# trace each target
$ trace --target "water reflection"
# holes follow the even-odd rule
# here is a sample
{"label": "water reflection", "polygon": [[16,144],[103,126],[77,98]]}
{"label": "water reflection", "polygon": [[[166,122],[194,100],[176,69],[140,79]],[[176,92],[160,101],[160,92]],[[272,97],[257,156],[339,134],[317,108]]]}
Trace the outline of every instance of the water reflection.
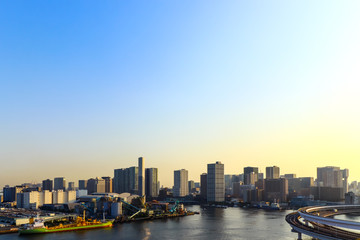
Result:
{"label": "water reflection", "polygon": [[[278,239],[293,240],[297,239],[297,235],[291,232],[290,228],[284,219],[286,214],[292,211],[284,211],[272,212],[261,210],[236,208],[218,209],[214,208],[202,209],[199,206],[187,207],[202,214],[192,216],[140,222],[136,222],[116,225],[111,229],[104,229],[74,232],[61,233],[21,237],[16,234],[4,235],[0,236],[0,240],[23,240],[27,239],[46,240],[111,240],[115,239],[120,240],[130,240],[134,239],[149,240],[165,239],[178,240],[207,240],[218,239],[235,240]],[[306,237],[302,239],[311,239]]]}
{"label": "water reflection", "polygon": [[143,240],[149,240],[151,235],[150,229],[149,228],[145,228],[145,238],[144,236]]}

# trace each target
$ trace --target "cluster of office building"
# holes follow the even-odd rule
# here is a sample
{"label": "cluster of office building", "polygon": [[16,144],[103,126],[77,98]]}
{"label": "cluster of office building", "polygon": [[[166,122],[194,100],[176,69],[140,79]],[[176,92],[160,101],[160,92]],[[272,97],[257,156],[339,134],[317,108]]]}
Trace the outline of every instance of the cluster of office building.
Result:
{"label": "cluster of office building", "polygon": [[317,178],[315,181],[313,177],[296,177],[296,174],[288,174],[280,175],[280,168],[276,166],[269,167],[266,167],[266,177],[261,173],[257,167],[245,167],[243,174],[235,175],[225,175],[225,179],[226,195],[233,197],[238,198],[245,202],[257,202],[261,201],[278,202],[285,202],[298,197],[304,197],[315,200],[336,202],[343,201],[348,190],[348,179],[349,173],[348,169],[341,169],[338,167],[321,167],[317,168]]}
{"label": "cluster of office building", "polygon": [[[26,185],[12,187],[6,186],[3,190],[3,201],[23,208],[34,209],[47,204],[59,204],[73,202],[79,197],[99,193],[128,193],[145,197],[149,200],[173,197],[182,198],[189,196],[201,201],[211,203],[223,202],[231,198],[244,202],[258,202],[262,201],[277,202],[285,202],[301,196],[318,200],[338,202],[345,199],[345,195],[349,189],[348,181],[349,171],[338,167],[318,167],[316,180],[312,177],[298,177],[294,174],[288,174],[280,175],[280,168],[276,166],[266,167],[266,176],[256,167],[245,167],[242,174],[224,175],[224,164],[218,162],[207,165],[207,173],[201,174],[199,183],[188,179],[188,169],[174,170],[174,184],[172,188],[160,189],[160,184],[158,180],[158,168],[145,168],[145,159],[141,156],[138,160],[138,166],[116,169],[114,171],[114,177],[98,177],[85,180],[79,180],[77,189],[74,182],[67,183],[64,177],[58,177],[53,180],[48,179],[43,181],[42,184],[30,186]],[[353,182],[350,187],[354,194],[347,195],[347,199],[356,199],[360,189],[360,184]]]}
{"label": "cluster of office building", "polygon": [[133,167],[122,169],[114,169],[114,178],[110,177],[97,177],[84,180],[79,180],[77,189],[75,186],[75,182],[70,182],[67,184],[65,177],[58,177],[53,179],[47,179],[42,181],[42,184],[25,184],[12,187],[6,185],[3,189],[2,202],[10,206],[15,206],[19,208],[36,209],[45,205],[65,204],[74,202],[81,197],[88,196],[99,193],[123,193],[138,194],[141,196],[146,195],[150,198],[154,198],[158,196],[159,191],[158,170],[157,168],[145,168],[145,160],[141,156],[138,160],[139,164],[137,167]]}
{"label": "cluster of office building", "polygon": [[[53,181],[48,179],[43,181],[43,184],[24,184],[17,186],[12,187],[6,186],[3,189],[3,202],[11,206],[17,206],[18,208],[35,209],[47,204],[61,204],[76,201],[76,191],[74,190],[64,188],[65,178],[55,178],[54,180],[55,184],[53,189],[52,183]],[[51,187],[49,187],[50,185],[51,182]]]}
{"label": "cluster of office building", "polygon": [[158,168],[145,168],[145,160],[142,156],[138,160],[138,166],[133,166],[128,168],[114,169],[114,177],[113,182],[114,192],[118,193],[122,193],[126,192],[134,194],[137,194],[141,196],[145,195],[149,198],[156,198],[159,193],[160,184],[158,180]]}
{"label": "cluster of office building", "polygon": [[224,169],[224,165],[219,161],[212,164],[207,164],[207,173],[202,174],[200,183],[196,183],[192,180],[188,181],[188,171],[184,169],[174,171],[174,184],[172,193],[174,197],[184,197],[192,193],[194,195],[198,194],[204,197],[202,200],[210,203],[217,202],[225,202],[225,188]]}

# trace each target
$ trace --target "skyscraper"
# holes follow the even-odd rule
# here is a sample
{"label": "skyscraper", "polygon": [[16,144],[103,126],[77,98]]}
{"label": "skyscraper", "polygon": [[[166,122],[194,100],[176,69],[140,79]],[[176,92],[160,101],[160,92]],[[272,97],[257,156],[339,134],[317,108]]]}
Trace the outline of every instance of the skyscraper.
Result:
{"label": "skyscraper", "polygon": [[317,170],[317,185],[319,186],[330,187],[335,188],[335,187],[343,189],[343,193],[346,193],[348,190],[348,181],[349,171],[350,170],[346,169],[341,170],[339,167],[328,166],[326,167],[318,167]]}
{"label": "skyscraper", "polygon": [[224,202],[225,200],[225,187],[224,168],[224,164],[223,164],[219,161],[218,161],[214,164],[208,164],[207,181],[207,201],[210,202]]}
{"label": "skyscraper", "polygon": [[225,180],[225,187],[226,189],[231,188],[232,188],[232,180],[231,182],[232,178],[233,175],[226,175],[224,176]]}
{"label": "skyscraper", "polygon": [[110,193],[113,192],[113,181],[111,177],[103,177],[101,178],[105,180],[105,191],[106,193]]}
{"label": "skyscraper", "polygon": [[79,190],[86,190],[87,188],[87,180],[79,180]]}
{"label": "skyscraper", "polygon": [[158,169],[156,168],[146,168],[145,171],[145,192],[146,196],[153,197],[157,197],[159,189],[158,188]]}
{"label": "skyscraper", "polygon": [[193,193],[195,190],[195,182],[193,180],[189,180],[191,181],[188,181],[188,187],[189,193]]}
{"label": "skyscraper", "polygon": [[21,192],[24,188],[24,187],[19,186],[11,187],[7,186],[3,188],[3,202],[12,202],[17,201],[17,194]]}
{"label": "skyscraper", "polygon": [[121,169],[116,169],[114,170],[113,189],[114,192],[119,193],[128,192],[134,194],[138,194],[138,167],[129,167],[131,168]]}
{"label": "skyscraper", "polygon": [[189,194],[188,185],[188,171],[184,169],[180,169],[182,170],[175,170],[174,173],[174,186],[173,193],[174,197],[181,197],[185,196]]}
{"label": "skyscraper", "polygon": [[244,183],[245,185],[254,184],[253,182],[252,184],[252,179],[255,183],[258,179],[258,168],[256,167],[245,167],[244,170]]}
{"label": "skyscraper", "polygon": [[87,184],[87,186],[88,194],[97,193],[104,193],[105,191],[105,180],[97,177],[97,178],[93,179],[95,178],[88,179]]}
{"label": "skyscraper", "polygon": [[344,170],[340,170],[342,171],[343,185],[344,192],[347,193],[349,189],[348,190],[349,186],[348,181],[349,174],[349,170],[347,169],[342,169]]}
{"label": "skyscraper", "polygon": [[145,165],[145,159],[143,157],[139,157],[138,162],[138,194],[141,196],[145,195]]}
{"label": "skyscraper", "polygon": [[53,189],[53,181],[49,179],[45,180],[43,180],[42,183],[42,190],[45,191],[45,190],[52,191]]}
{"label": "skyscraper", "polygon": [[56,177],[58,178],[54,178],[54,188],[55,192],[57,190],[61,190],[65,191],[66,189],[66,181],[64,177]]}
{"label": "skyscraper", "polygon": [[271,166],[273,167],[266,167],[266,179],[276,179],[280,178],[280,168],[276,166]]}
{"label": "skyscraper", "polygon": [[279,178],[277,179],[266,179],[264,183],[265,183],[264,190],[265,188],[265,193],[264,191],[266,201],[275,202],[285,202],[287,201],[288,191],[288,179],[284,178]]}
{"label": "skyscraper", "polygon": [[201,198],[205,200],[207,197],[207,175],[208,174],[204,173],[202,175],[201,173],[200,180],[200,194]]}

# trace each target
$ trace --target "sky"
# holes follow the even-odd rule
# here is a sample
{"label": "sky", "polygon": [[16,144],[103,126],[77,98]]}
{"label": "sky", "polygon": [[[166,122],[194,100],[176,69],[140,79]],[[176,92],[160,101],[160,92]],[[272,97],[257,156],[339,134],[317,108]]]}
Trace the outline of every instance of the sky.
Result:
{"label": "sky", "polygon": [[63,176],[69,181],[105,176],[113,176],[113,169],[136,166],[138,157],[145,157],[145,167],[158,167],[160,184],[171,187],[173,183],[173,170],[184,169],[189,170],[189,180],[199,181],[201,173],[207,172],[207,164],[219,161],[225,164],[225,174],[241,174],[245,166],[258,166],[263,173],[266,166],[279,166],[281,174],[295,173],[299,176],[316,176],[316,167],[337,166],[350,169],[350,180],[360,180],[360,30],[360,1],[189,1],[91,1],[47,1],[5,0],[0,3],[0,186],[20,184],[24,182],[40,182],[45,179]]}

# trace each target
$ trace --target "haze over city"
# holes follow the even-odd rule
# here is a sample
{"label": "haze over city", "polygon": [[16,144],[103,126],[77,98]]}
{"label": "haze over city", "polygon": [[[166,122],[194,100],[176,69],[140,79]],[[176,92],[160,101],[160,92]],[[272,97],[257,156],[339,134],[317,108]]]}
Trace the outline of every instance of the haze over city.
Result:
{"label": "haze over city", "polygon": [[300,2],[278,1],[264,2],[234,1],[220,2],[198,1],[165,2],[69,1],[53,2],[31,1],[8,1],[0,3],[0,102],[1,116],[0,159],[0,186],[7,184],[12,185],[63,176],[72,181],[98,176],[113,176],[115,168],[125,168],[137,165],[137,158],[143,156],[146,160],[146,166],[159,168],[159,180],[162,185],[171,187],[173,183],[173,171],[184,168],[189,171],[189,179],[199,181],[200,174],[206,171],[207,164],[219,161],[225,164],[225,174],[240,174],[245,166],[258,166],[263,173],[266,166],[278,165],[283,173],[294,173],[298,176],[316,176],[316,166],[338,166],[350,170],[350,181],[359,180],[360,172],[360,107],[360,62],[359,1],[304,1]]}

